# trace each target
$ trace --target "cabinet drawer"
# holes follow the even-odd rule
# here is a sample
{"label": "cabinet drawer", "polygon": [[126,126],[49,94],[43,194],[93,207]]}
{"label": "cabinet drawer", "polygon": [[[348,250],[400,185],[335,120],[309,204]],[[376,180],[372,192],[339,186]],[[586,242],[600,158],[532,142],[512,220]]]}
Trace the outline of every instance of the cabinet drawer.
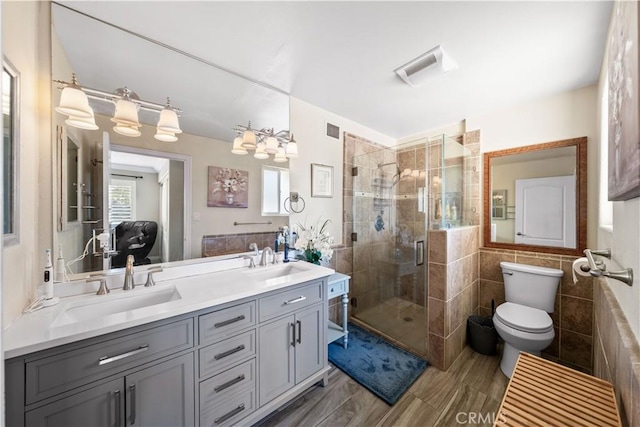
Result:
{"label": "cabinet drawer", "polygon": [[243,418],[255,411],[256,405],[256,395],[255,388],[244,390],[231,394],[220,400],[220,402],[214,406],[200,411],[200,426],[206,426],[222,427],[235,424]]}
{"label": "cabinet drawer", "polygon": [[293,312],[300,309],[322,301],[323,299],[323,281],[318,281],[293,289],[263,298],[259,299],[259,316],[261,322],[273,318]]}
{"label": "cabinet drawer", "polygon": [[329,284],[328,288],[328,292],[327,299],[330,299],[337,296],[341,296],[343,294],[348,291],[347,282],[345,281],[340,281],[338,282]]}
{"label": "cabinet drawer", "polygon": [[204,344],[221,340],[230,337],[237,331],[255,325],[256,321],[255,310],[255,300],[208,314],[199,317],[199,343]]}
{"label": "cabinet drawer", "polygon": [[247,332],[206,347],[199,350],[199,372],[201,377],[234,365],[240,361],[249,357],[256,355],[256,334],[254,329]]}
{"label": "cabinet drawer", "polygon": [[30,404],[100,378],[185,349],[193,347],[193,319],[190,318],[126,336],[91,345],[59,354],[26,363],[26,405]]}
{"label": "cabinet drawer", "polygon": [[205,381],[200,384],[200,409],[213,406],[227,395],[233,394],[237,391],[242,389],[249,388],[255,389],[256,383],[256,363],[254,358],[228,370]]}

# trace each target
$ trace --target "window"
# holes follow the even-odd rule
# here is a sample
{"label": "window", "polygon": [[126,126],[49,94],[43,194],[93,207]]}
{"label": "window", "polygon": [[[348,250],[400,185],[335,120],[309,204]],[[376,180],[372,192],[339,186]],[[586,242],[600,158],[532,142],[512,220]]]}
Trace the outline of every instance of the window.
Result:
{"label": "window", "polygon": [[18,89],[19,74],[11,64],[5,59],[3,64],[2,81],[2,99],[3,133],[2,171],[3,187],[3,246],[13,245],[19,243],[18,226],[18,191],[17,172],[19,139],[18,110],[18,102],[19,98]]}
{"label": "window", "polygon": [[289,170],[270,166],[263,166],[262,171],[262,216],[269,216],[288,215],[285,205],[285,200],[289,195]]}
{"label": "window", "polygon": [[109,185],[109,228],[112,229],[120,223],[124,221],[130,221],[135,219],[136,209],[136,182],[134,181],[112,179]]}

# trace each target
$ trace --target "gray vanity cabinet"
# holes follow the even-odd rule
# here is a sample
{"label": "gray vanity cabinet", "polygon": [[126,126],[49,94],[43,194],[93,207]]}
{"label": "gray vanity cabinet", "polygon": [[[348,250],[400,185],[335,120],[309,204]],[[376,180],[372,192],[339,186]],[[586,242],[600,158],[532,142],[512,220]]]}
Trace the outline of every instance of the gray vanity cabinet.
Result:
{"label": "gray vanity cabinet", "polygon": [[[26,425],[30,427],[52,427],[56,426],[77,427],[93,426],[98,427],[124,426],[124,383],[123,379],[117,379],[44,406],[26,413],[25,420]],[[7,425],[11,425],[10,420]]]}
{"label": "gray vanity cabinet", "polygon": [[194,369],[193,354],[190,353],[158,364],[123,377],[70,396],[25,413],[26,426],[68,427],[73,426],[109,427],[120,426],[194,426]]}
{"label": "gray vanity cabinet", "polygon": [[139,371],[125,377],[126,389],[126,426],[194,426],[195,403],[194,388],[194,357],[192,352]]}
{"label": "gray vanity cabinet", "polygon": [[259,396],[261,405],[265,404],[323,368],[324,347],[324,335],[322,331],[324,327],[323,305],[315,305],[309,308],[272,322],[260,327],[260,389]]}

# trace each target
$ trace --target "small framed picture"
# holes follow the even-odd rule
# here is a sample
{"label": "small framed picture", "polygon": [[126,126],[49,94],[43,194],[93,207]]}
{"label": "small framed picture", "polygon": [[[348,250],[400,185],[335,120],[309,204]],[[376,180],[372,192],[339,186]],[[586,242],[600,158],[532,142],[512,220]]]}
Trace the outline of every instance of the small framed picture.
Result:
{"label": "small framed picture", "polygon": [[333,198],[333,166],[318,164],[311,163],[311,197],[320,197]]}

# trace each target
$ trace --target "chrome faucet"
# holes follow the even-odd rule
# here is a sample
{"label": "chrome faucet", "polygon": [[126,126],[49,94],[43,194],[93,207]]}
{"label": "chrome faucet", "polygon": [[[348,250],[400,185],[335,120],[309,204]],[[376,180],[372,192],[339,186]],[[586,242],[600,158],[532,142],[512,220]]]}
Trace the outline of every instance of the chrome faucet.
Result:
{"label": "chrome faucet", "polygon": [[256,267],[253,256],[245,255],[241,257],[244,259],[248,259],[249,261],[249,269],[254,268]]}
{"label": "chrome faucet", "polygon": [[153,274],[156,273],[162,272],[163,270],[161,266],[155,266],[148,269],[147,272],[148,274],[146,283],[143,285],[146,287],[150,287],[155,286],[155,282],[153,278]]}
{"label": "chrome faucet", "polygon": [[124,281],[123,290],[132,290],[135,288],[134,277],[133,265],[134,261],[134,255],[128,255],[126,261],[125,274]]}
{"label": "chrome faucet", "polygon": [[263,249],[261,259],[259,265],[261,266],[265,266],[268,264],[268,260],[266,256],[267,254],[271,254],[269,255],[273,256],[273,249],[272,251],[271,247],[268,246]]}
{"label": "chrome faucet", "polygon": [[258,246],[257,243],[253,242],[249,244],[249,250],[253,250],[254,251],[254,255],[257,256],[259,252]]}
{"label": "chrome faucet", "polygon": [[109,293],[110,291],[106,283],[106,279],[104,276],[100,275],[98,276],[91,276],[85,281],[88,283],[99,281],[101,283],[100,284],[99,288],[95,295],[105,295]]}

